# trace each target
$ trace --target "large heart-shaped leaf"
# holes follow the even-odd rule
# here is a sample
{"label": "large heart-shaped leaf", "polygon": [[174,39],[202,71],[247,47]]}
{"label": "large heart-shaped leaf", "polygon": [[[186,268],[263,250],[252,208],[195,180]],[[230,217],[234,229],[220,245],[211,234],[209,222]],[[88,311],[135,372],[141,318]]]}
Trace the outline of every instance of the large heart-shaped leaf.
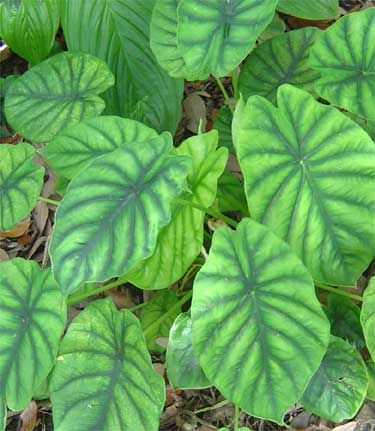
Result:
{"label": "large heart-shaped leaf", "polygon": [[357,412],[361,406],[366,396],[368,385],[368,377],[365,364],[358,351],[343,340],[336,337],[332,336],[326,353],[319,368],[310,381],[308,386],[300,402],[306,409],[323,418],[328,419],[334,422],[340,422],[346,419],[352,418]]}
{"label": "large heart-shaped leaf", "polygon": [[192,340],[192,325],[191,318],[189,313],[181,313],[175,321],[170,331],[166,359],[166,364],[169,381],[174,388],[190,389],[193,388],[205,388],[211,385],[204,373],[197,359],[194,354]]}
{"label": "large heart-shaped leaf", "polygon": [[103,110],[105,106],[104,102],[98,95],[114,84],[113,76],[108,67],[103,61],[88,54],[73,52],[64,52],[54,56],[29,70],[12,84],[7,92],[5,100],[5,111],[7,119],[11,126],[19,133],[31,140],[41,142],[50,140],[65,127],[79,122],[86,118],[99,115]]}
{"label": "large heart-shaped leaf", "polygon": [[5,397],[9,408],[16,410],[21,410],[26,407],[31,399],[35,389],[43,382],[54,364],[61,336],[63,332],[66,319],[66,304],[58,286],[53,277],[50,270],[41,271],[36,261],[27,261],[20,258],[15,258],[0,264],[0,378],[0,395]]}
{"label": "large heart-shaped leaf", "polygon": [[364,334],[367,346],[370,353],[374,361],[375,359],[375,277],[372,277],[364,293],[363,298],[363,302],[360,316]]}
{"label": "large heart-shaped leaf", "polygon": [[74,126],[67,128],[55,137],[45,148],[42,153],[52,168],[58,173],[69,179],[73,178],[76,174],[98,157],[111,152],[119,148],[139,145],[158,136],[154,130],[136,121],[113,116],[103,116],[86,120]]}
{"label": "large heart-shaped leaf", "polygon": [[346,15],[320,35],[311,52],[310,66],[321,73],[321,78],[316,82],[315,87],[319,95],[333,104],[368,119],[375,119],[375,110],[374,106],[375,94],[375,46],[373,42],[375,38],[375,8],[369,8],[363,11]]}
{"label": "large heart-shaped leaf", "polygon": [[97,159],[72,180],[56,214],[55,228],[50,248],[51,259],[56,278],[64,292],[72,292],[78,288],[82,282],[95,281],[103,281],[129,271],[137,262],[150,256],[154,250],[159,230],[170,221],[171,213],[170,205],[172,200],[179,195],[186,185],[186,176],[190,166],[190,160],[186,157],[169,155],[172,149],[172,139],[168,132],[161,136],[138,145],[118,149]]}
{"label": "large heart-shaped leaf", "polygon": [[181,108],[181,101],[183,94],[183,81],[171,78],[159,66],[150,48],[149,28],[155,0],[140,1],[128,0],[102,0],[98,1],[76,0],[62,0],[62,25],[67,43],[70,50],[81,50],[97,56],[105,60],[116,77],[116,84],[104,96],[106,103],[106,113],[136,119],[160,131],[167,130],[174,132],[180,118]]}
{"label": "large heart-shaped leaf", "polygon": [[217,77],[223,76],[231,72],[246,56],[254,44],[257,38],[273,18],[277,0],[204,0],[181,0],[178,7],[177,44],[189,72],[194,74],[196,79],[205,79],[211,74]]}
{"label": "large heart-shaped leaf", "polygon": [[159,427],[159,417],[164,405],[165,393],[163,379],[153,369],[138,319],[127,310],[117,311],[111,300],[107,299],[92,302],[75,318],[62,342],[57,363],[52,374],[51,385],[51,395],[55,431],[127,430],[148,431],[157,431]]}
{"label": "large heart-shaped leaf", "polygon": [[273,102],[276,102],[276,93],[279,86],[285,83],[289,83],[294,85],[307,91],[313,92],[314,88],[314,82],[319,78],[320,74],[309,67],[308,62],[310,51],[320,31],[319,29],[311,27],[306,27],[302,29],[288,32],[267,41],[257,47],[250,55],[241,69],[239,81],[239,89],[245,99],[253,95],[260,95],[267,98]]}
{"label": "large heart-shaped leaf", "polygon": [[0,4],[0,26],[1,38],[10,46],[11,50],[32,63],[37,63],[47,56],[53,45],[59,22],[59,17],[58,2],[55,0],[45,0],[41,1],[29,0],[18,1],[14,0],[2,1]]}
{"label": "large heart-shaped leaf", "polygon": [[236,233],[224,227],[215,231],[209,257],[195,280],[192,306],[193,340],[194,349],[205,374],[224,396],[250,414],[282,424],[285,412],[302,394],[309,380],[319,365],[329,340],[329,324],[316,298],[311,277],[302,263],[292,252],[290,247],[265,227],[246,217],[239,223]]}
{"label": "large heart-shaped leaf", "polygon": [[0,230],[5,230],[11,228],[28,215],[37,202],[43,184],[44,168],[33,163],[35,152],[34,148],[28,144],[21,143],[16,145],[10,145],[4,144],[0,145]]}
{"label": "large heart-shaped leaf", "polygon": [[262,97],[252,96],[245,105],[240,103],[235,116],[234,141],[244,178],[250,214],[257,220],[268,225],[274,232],[287,241],[301,258],[316,280],[335,285],[353,285],[373,257],[374,205],[375,147],[369,136],[356,124],[332,107],[320,104],[304,91],[285,84],[278,89],[278,109]]}
{"label": "large heart-shaped leaf", "polygon": [[338,8],[339,4],[338,0],[315,0],[313,1],[309,0],[278,0],[277,10],[283,13],[297,17],[312,20],[326,20],[335,18],[340,13]]}
{"label": "large heart-shaped leaf", "polygon": [[[156,247],[152,256],[138,265],[131,273],[126,275],[127,280],[139,287],[145,289],[159,289],[167,287],[183,276],[199,253],[203,243],[203,228],[205,213],[188,205],[180,204],[174,204],[171,221],[159,234]],[[211,132],[192,137],[184,141],[177,149],[177,154],[191,157],[193,161],[193,167],[187,178],[191,194],[185,195],[186,199],[205,208],[210,207],[214,200],[216,195],[218,177],[222,174],[227,160],[227,152],[224,148],[216,150],[218,139],[216,130]]]}

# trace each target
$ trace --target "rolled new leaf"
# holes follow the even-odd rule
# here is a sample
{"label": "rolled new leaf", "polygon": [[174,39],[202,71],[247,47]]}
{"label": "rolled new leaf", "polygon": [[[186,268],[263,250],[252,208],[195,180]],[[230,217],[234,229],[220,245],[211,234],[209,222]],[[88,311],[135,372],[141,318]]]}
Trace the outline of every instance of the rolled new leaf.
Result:
{"label": "rolled new leaf", "polygon": [[30,401],[35,391],[48,375],[56,359],[57,352],[66,321],[66,304],[60,290],[49,269],[41,271],[37,263],[19,258],[15,258],[1,263],[0,268],[0,378],[0,388],[9,408],[13,410],[23,410]]}
{"label": "rolled new leaf", "polygon": [[51,398],[55,431],[121,430],[154,431],[159,430],[159,416],[164,406],[165,394],[165,386],[162,377],[154,371],[138,319],[130,312],[126,310],[117,311],[110,298],[90,303],[72,322],[62,342],[57,363],[53,371],[51,382]]}
{"label": "rolled new leaf", "polygon": [[375,360],[375,277],[372,277],[364,293],[363,297],[363,301],[360,318],[366,342],[367,347],[373,360]]}
{"label": "rolled new leaf", "polygon": [[308,271],[289,246],[265,227],[245,217],[234,232],[227,228],[220,228],[215,231],[209,257],[194,281],[192,308],[193,347],[202,368],[210,382],[217,387],[224,396],[249,414],[282,424],[284,415],[288,408],[301,397],[308,382],[319,366],[329,341],[329,323],[315,295],[312,279]]}

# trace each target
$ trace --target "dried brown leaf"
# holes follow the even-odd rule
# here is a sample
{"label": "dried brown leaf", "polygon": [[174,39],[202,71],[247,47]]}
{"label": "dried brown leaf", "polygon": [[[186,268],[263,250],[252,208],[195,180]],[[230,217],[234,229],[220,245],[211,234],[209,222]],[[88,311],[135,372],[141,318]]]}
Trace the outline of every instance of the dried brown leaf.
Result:
{"label": "dried brown leaf", "polygon": [[32,431],[35,429],[37,422],[37,415],[38,409],[37,405],[35,401],[31,401],[21,414],[20,417],[20,424],[18,428],[18,431]]}

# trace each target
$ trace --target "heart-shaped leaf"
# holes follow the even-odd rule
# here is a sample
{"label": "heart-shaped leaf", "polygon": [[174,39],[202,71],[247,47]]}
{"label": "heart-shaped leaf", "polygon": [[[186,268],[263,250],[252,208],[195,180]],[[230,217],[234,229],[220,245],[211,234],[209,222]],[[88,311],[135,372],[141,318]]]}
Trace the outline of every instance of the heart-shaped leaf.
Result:
{"label": "heart-shaped leaf", "polygon": [[175,321],[170,331],[166,359],[166,364],[169,380],[173,388],[189,389],[196,388],[205,388],[211,385],[204,373],[197,359],[194,354],[192,340],[192,325],[191,318],[189,313],[181,313]]}
{"label": "heart-shaped leaf", "polygon": [[254,44],[257,38],[272,20],[276,6],[277,0],[265,0],[261,1],[255,0],[207,0],[203,2],[199,0],[181,0],[178,7],[177,45],[182,55],[188,71],[194,75],[196,79],[205,79],[211,74],[217,77],[223,76],[231,72],[246,56]]}
{"label": "heart-shaped leaf", "polygon": [[241,69],[239,81],[239,89],[245,99],[253,95],[260,95],[274,102],[276,101],[276,95],[278,87],[285,83],[289,83],[310,92],[314,92],[314,83],[320,76],[319,72],[315,71],[308,66],[308,61],[311,48],[321,30],[311,27],[306,27],[302,29],[288,32],[267,41],[258,46],[250,55]]}
{"label": "heart-shaped leaf", "polygon": [[315,295],[312,279],[302,262],[293,254],[289,246],[263,226],[250,219],[244,218],[235,232],[223,227],[215,231],[209,257],[195,280],[192,306],[193,338],[194,350],[207,377],[220,391],[227,398],[250,414],[282,424],[285,412],[302,394],[309,380],[319,365],[329,340],[329,324]]}
{"label": "heart-shaped leaf", "polygon": [[315,87],[319,95],[333,104],[368,119],[375,119],[374,101],[375,97],[375,46],[373,42],[375,38],[375,8],[374,7],[355,13],[350,13],[339,20],[320,35],[311,51],[310,66],[320,72],[321,78],[316,82]]}
{"label": "heart-shaped leaf", "polygon": [[171,78],[158,64],[151,50],[149,31],[152,11],[156,0],[138,1],[128,0],[102,1],[72,0],[62,0],[62,25],[69,50],[78,50],[88,52],[101,58],[107,63],[117,79],[115,84],[104,96],[106,104],[106,114],[117,115],[138,120],[160,131],[168,130],[174,133],[181,116],[181,102],[183,94],[183,81]]}
{"label": "heart-shaped leaf", "polygon": [[159,417],[164,405],[165,394],[164,381],[153,369],[138,319],[133,314],[126,310],[117,311],[110,298],[90,303],[72,322],[62,342],[57,363],[52,374],[51,385],[51,398],[54,416],[55,431],[126,430],[149,431],[157,431],[159,427]]}
{"label": "heart-shaped leaf", "polygon": [[[159,234],[155,251],[150,258],[142,262],[130,273],[126,275],[127,280],[139,287],[145,289],[161,289],[169,286],[183,276],[198,255],[203,243],[204,212],[193,208],[189,205],[181,204],[174,204],[171,221]],[[222,174],[227,160],[227,150],[223,149],[216,150],[218,139],[216,131],[211,132],[192,137],[184,141],[177,149],[177,154],[192,157],[193,167],[187,178],[191,194],[185,195],[186,199],[206,208],[211,206],[216,195],[218,177]]]}
{"label": "heart-shaped leaf", "polygon": [[373,401],[375,401],[375,363],[372,361],[367,361],[366,364],[367,369],[369,377],[369,385],[367,393],[367,398]]}
{"label": "heart-shaped leaf", "polygon": [[332,19],[338,16],[339,12],[338,8],[339,4],[338,0],[313,0],[315,1],[307,0],[278,0],[277,10],[283,13],[297,17],[312,20],[325,20]]}
{"label": "heart-shaped leaf", "polygon": [[154,130],[136,121],[113,116],[103,116],[86,120],[74,126],[69,127],[56,136],[46,147],[42,152],[43,155],[52,168],[58,173],[69,179],[73,178],[76,174],[98,157],[111,152],[119,148],[140,145],[144,142],[159,136]]}
{"label": "heart-shaped leaf", "polygon": [[46,57],[52,48],[59,23],[59,17],[58,2],[55,0],[45,0],[41,1],[29,0],[24,0],[19,2],[11,1],[0,2],[0,19],[1,37],[13,51],[31,63],[38,63]]}
{"label": "heart-shaped leaf", "polygon": [[8,89],[5,100],[5,111],[8,122],[20,134],[31,140],[40,142],[49,141],[65,127],[75,124],[86,118],[99,115],[105,107],[104,101],[97,95],[103,92],[114,83],[113,76],[108,67],[103,61],[88,54],[75,52],[63,52],[52,57],[31,69],[15,81]]}
{"label": "heart-shaped leaf", "polygon": [[372,259],[374,220],[373,216],[374,198],[373,188],[375,172],[375,147],[369,136],[356,124],[335,109],[317,102],[306,92],[286,84],[279,88],[277,97],[278,103],[277,108],[264,98],[257,96],[250,97],[247,104],[239,103],[234,120],[234,140],[240,164],[245,180],[245,187],[250,213],[255,219],[267,225],[282,238],[286,240],[303,261],[315,279],[324,283],[336,285],[353,285]]}
{"label": "heart-shaped leaf", "polygon": [[346,419],[352,418],[357,412],[361,406],[366,396],[368,385],[368,377],[365,364],[358,351],[343,340],[336,337],[332,336],[326,353],[319,368],[310,381],[306,390],[300,402],[306,409],[323,418],[328,419],[334,422],[340,422]]}
{"label": "heart-shaped leaf", "polygon": [[169,223],[171,215],[170,203],[186,186],[186,176],[191,166],[187,157],[169,155],[172,149],[172,140],[169,133],[165,133],[161,136],[138,145],[118,149],[97,159],[72,180],[56,214],[55,229],[51,240],[50,252],[54,274],[63,291],[71,293],[79,287],[82,282],[102,281],[126,273],[139,261],[148,257],[153,253],[160,228]]}
{"label": "heart-shaped leaf", "polygon": [[372,277],[364,293],[363,298],[363,302],[360,316],[367,347],[374,361],[375,359],[375,277]]}
{"label": "heart-shaped leaf", "polygon": [[35,205],[39,196],[43,184],[44,168],[33,163],[35,152],[34,148],[28,144],[20,143],[16,145],[10,145],[4,144],[0,145],[0,230],[5,230],[11,228],[27,216]]}
{"label": "heart-shaped leaf", "polygon": [[31,399],[35,389],[40,385],[47,376],[55,361],[58,348],[65,324],[66,318],[66,304],[58,286],[53,277],[50,270],[41,271],[36,261],[26,261],[19,257],[0,263],[0,347],[0,393],[4,396],[9,407],[14,410],[21,410],[25,408]]}

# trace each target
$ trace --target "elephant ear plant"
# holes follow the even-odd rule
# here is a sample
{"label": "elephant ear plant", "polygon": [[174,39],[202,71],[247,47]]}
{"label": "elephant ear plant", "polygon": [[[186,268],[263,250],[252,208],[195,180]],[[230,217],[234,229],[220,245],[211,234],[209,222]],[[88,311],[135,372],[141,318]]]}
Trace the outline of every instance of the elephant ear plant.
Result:
{"label": "elephant ear plant", "polygon": [[[19,144],[0,144],[0,231],[8,231],[30,214],[39,199],[57,207],[48,250],[50,265],[41,269],[37,263],[19,256],[0,263],[0,429],[5,429],[7,410],[24,410],[32,399],[51,399],[55,431],[157,431],[165,400],[165,380],[175,389],[203,389],[213,386],[222,394],[222,403],[234,403],[233,421],[221,424],[223,430],[249,430],[241,426],[240,411],[284,426],[289,421],[288,411],[296,405],[335,423],[354,417],[367,397],[374,399],[375,321],[375,285],[373,277],[363,291],[356,288],[358,278],[369,280],[374,252],[375,143],[370,135],[375,121],[375,7],[339,17],[338,1],[256,0],[112,0],[44,0],[4,0],[0,2],[0,34],[12,50],[29,61],[29,70],[21,76],[1,81],[1,112],[5,113],[7,127],[23,137]],[[225,103],[211,129],[177,143],[172,139],[180,117],[183,80],[206,80],[212,75],[223,92]],[[142,303],[130,309],[117,309],[111,298],[101,298],[99,293],[125,284],[137,295],[147,290]],[[312,26],[286,32],[278,12],[312,20],[332,20],[325,31]],[[65,186],[58,201],[41,195],[47,165]],[[50,51],[60,22],[68,50],[53,55]],[[67,307],[77,303],[88,305],[67,325]],[[237,161],[241,172],[234,176],[227,165],[229,152]],[[164,378],[155,371],[150,356],[167,365]],[[234,97],[229,96],[220,78],[231,75]]]}

